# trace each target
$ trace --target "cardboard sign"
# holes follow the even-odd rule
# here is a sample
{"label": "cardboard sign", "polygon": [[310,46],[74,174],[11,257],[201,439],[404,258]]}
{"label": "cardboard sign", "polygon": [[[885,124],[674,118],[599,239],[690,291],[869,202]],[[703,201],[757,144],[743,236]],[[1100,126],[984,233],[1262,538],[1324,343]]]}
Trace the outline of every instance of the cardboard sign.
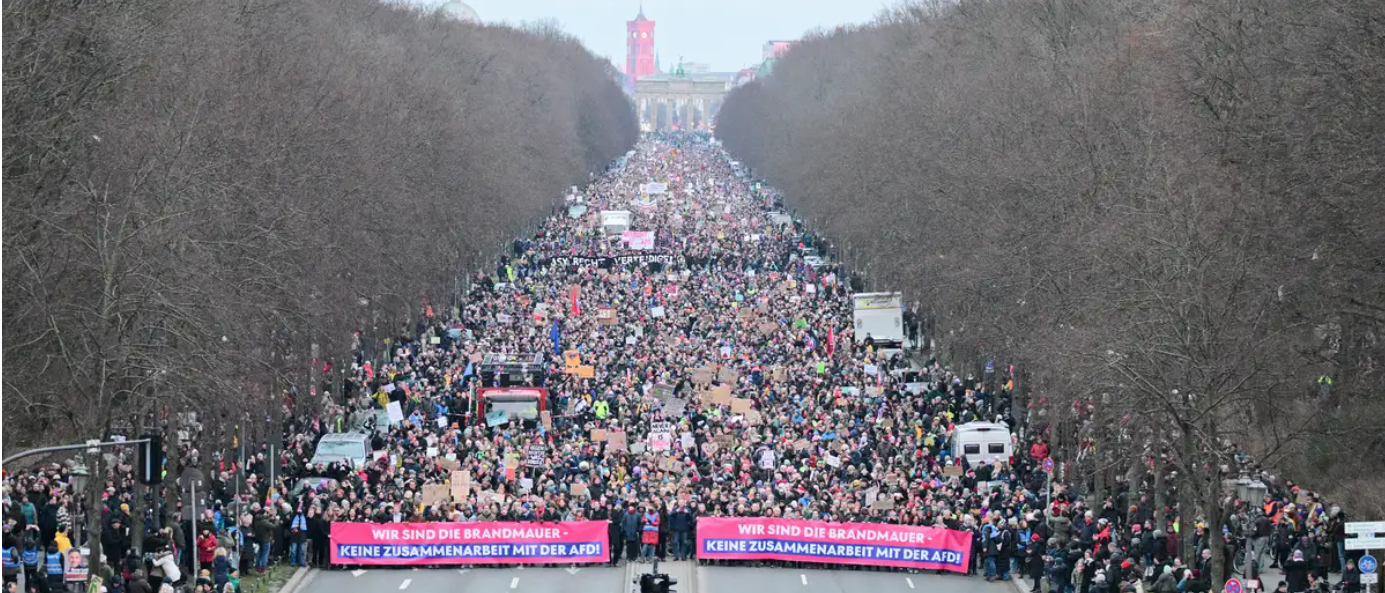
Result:
{"label": "cardboard sign", "polygon": [[590,365],[582,365],[577,367],[576,375],[580,378],[590,379],[594,378],[594,366]]}
{"label": "cardboard sign", "polygon": [[449,491],[451,496],[454,501],[459,502],[463,501],[469,496],[472,486],[471,479],[471,475],[469,471],[452,471],[450,475]]}
{"label": "cardboard sign", "polygon": [[759,330],[762,334],[767,336],[773,334],[778,328],[778,324],[773,322],[761,322],[758,327]]}
{"label": "cardboard sign", "polygon": [[616,311],[612,308],[604,307],[597,310],[597,315],[598,320],[601,325],[616,325]]}
{"label": "cardboard sign", "polygon": [[576,350],[570,350],[563,352],[564,359],[565,373],[572,374],[577,372],[577,368],[581,365],[581,359],[580,352]]}
{"label": "cardboard sign", "polygon": [[895,503],[892,497],[887,496],[882,498],[877,499],[871,506],[872,509],[886,511],[896,509]]}
{"label": "cardboard sign", "polygon": [[420,497],[420,501],[426,506],[436,506],[441,504],[450,500],[451,494],[448,485],[438,484],[422,485]]}
{"label": "cardboard sign", "polygon": [[460,462],[454,459],[443,458],[438,461],[440,466],[449,471],[456,471],[461,469]]}
{"label": "cardboard sign", "polygon": [[717,377],[719,382],[724,383],[735,384],[740,379],[740,373],[728,367],[723,367],[718,372]]}
{"label": "cardboard sign", "polygon": [[957,466],[950,465],[945,467],[942,472],[943,475],[949,477],[959,477],[963,475],[963,471],[961,467]]}
{"label": "cardboard sign", "polygon": [[776,382],[782,382],[787,381],[788,375],[787,369],[783,367],[773,367],[771,374],[772,380]]}
{"label": "cardboard sign", "polygon": [[611,450],[616,451],[628,451],[627,440],[627,434],[622,431],[612,431],[606,434],[606,441]]}
{"label": "cardboard sign", "polygon": [[552,430],[552,417],[551,413],[547,410],[543,410],[540,414],[541,423],[546,430]]}
{"label": "cardboard sign", "polygon": [[793,448],[798,451],[801,451],[809,448],[813,445],[811,442],[805,439],[799,439],[793,443]]}
{"label": "cardboard sign", "polygon": [[748,410],[745,414],[746,422],[751,425],[759,425],[763,423],[763,418],[760,412],[756,410]]}
{"label": "cardboard sign", "polygon": [[750,399],[740,398],[730,398],[731,412],[734,414],[744,414],[752,410],[752,402]]}
{"label": "cardboard sign", "polygon": [[664,384],[656,384],[652,391],[654,397],[662,402],[666,402],[674,397],[674,388],[672,385]]}
{"label": "cardboard sign", "polygon": [[672,423],[665,421],[652,423],[648,439],[649,448],[654,451],[668,451],[671,449],[673,440],[673,427]]}
{"label": "cardboard sign", "polygon": [[588,494],[588,488],[586,484],[582,484],[573,484],[570,490],[570,494],[574,497],[587,496]]}
{"label": "cardboard sign", "polygon": [[702,450],[705,456],[712,457],[719,450],[720,446],[718,443],[709,441],[710,442],[704,442],[702,446]]}
{"label": "cardboard sign", "polygon": [[603,429],[592,429],[590,436],[590,440],[594,442],[601,442],[607,440],[607,431]]}

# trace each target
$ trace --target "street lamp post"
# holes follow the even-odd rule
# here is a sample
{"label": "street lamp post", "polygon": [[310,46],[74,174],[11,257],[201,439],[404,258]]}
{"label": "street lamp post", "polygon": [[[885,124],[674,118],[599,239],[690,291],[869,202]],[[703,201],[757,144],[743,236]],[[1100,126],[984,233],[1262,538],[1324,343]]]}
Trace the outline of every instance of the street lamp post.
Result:
{"label": "street lamp post", "polygon": [[73,533],[74,541],[79,543],[84,541],[82,532],[80,528],[81,522],[76,519],[79,515],[89,479],[90,473],[86,465],[79,458],[70,472],[73,493],[71,507],[69,511],[69,519]]}

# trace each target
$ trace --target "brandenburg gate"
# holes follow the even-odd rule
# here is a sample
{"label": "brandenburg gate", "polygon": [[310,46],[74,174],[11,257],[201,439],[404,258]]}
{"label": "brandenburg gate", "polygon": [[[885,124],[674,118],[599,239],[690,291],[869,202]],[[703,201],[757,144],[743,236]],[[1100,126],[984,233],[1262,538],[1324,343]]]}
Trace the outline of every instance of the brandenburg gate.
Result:
{"label": "brandenburg gate", "polygon": [[680,130],[709,130],[726,94],[731,89],[731,83],[721,79],[699,78],[695,75],[681,76],[661,75],[641,78],[635,81],[634,101],[642,131],[668,131],[676,128]]}

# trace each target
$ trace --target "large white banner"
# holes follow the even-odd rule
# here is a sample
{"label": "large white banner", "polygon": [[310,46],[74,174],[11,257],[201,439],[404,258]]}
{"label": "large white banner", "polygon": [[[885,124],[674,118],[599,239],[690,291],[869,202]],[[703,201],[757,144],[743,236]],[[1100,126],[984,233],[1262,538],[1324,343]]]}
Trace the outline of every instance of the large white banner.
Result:
{"label": "large white banner", "polygon": [[652,182],[650,183],[646,183],[641,186],[641,191],[646,194],[653,195],[659,195],[665,193],[667,190],[667,183],[658,183]]}
{"label": "large white banner", "polygon": [[655,231],[623,231],[621,239],[630,249],[641,250],[646,250],[653,249],[655,245]]}

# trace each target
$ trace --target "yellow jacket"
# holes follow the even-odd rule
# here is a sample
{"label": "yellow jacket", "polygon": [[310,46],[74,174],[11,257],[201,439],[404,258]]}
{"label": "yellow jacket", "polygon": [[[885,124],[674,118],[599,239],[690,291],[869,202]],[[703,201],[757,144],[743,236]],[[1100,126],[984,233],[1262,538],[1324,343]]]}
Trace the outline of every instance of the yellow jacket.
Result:
{"label": "yellow jacket", "polygon": [[57,546],[59,553],[64,553],[72,547],[70,540],[67,535],[61,532],[59,532],[54,535],[54,540]]}

